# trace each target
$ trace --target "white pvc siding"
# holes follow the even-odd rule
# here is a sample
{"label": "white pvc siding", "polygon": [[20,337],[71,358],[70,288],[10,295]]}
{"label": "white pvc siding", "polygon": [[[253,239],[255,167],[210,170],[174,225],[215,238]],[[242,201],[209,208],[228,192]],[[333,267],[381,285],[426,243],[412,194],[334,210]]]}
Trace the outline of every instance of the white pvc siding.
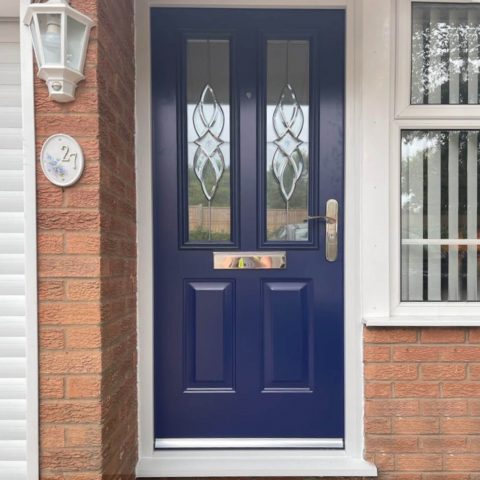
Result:
{"label": "white pvc siding", "polygon": [[26,332],[25,309],[24,203],[24,182],[22,138],[19,27],[17,22],[0,20],[0,480],[27,479],[26,466]]}

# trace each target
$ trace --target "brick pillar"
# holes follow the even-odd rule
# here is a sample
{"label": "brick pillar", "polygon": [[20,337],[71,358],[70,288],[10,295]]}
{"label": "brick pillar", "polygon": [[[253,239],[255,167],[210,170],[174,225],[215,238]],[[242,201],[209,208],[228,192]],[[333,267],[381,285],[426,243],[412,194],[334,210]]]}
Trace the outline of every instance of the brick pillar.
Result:
{"label": "brick pillar", "polygon": [[50,185],[38,168],[37,174],[40,350],[40,382],[41,478],[47,480],[132,479],[137,455],[136,337],[136,239],[135,204],[133,0],[72,0],[72,6],[94,19],[96,25],[91,34],[85,70],[86,78],[78,87],[75,102],[60,104],[49,100],[45,83],[35,80],[37,154],[48,135],[65,132],[78,140],[84,152],[86,163],[84,175],[75,186],[64,189]]}

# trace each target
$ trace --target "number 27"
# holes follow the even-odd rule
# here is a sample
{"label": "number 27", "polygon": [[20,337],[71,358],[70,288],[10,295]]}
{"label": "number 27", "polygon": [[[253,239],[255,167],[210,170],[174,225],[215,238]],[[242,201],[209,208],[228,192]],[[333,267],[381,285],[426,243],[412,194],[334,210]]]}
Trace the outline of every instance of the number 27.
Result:
{"label": "number 27", "polygon": [[65,152],[64,156],[63,157],[62,162],[69,163],[72,159],[73,161],[73,167],[76,171],[77,167],[77,153],[69,153],[69,148],[67,145],[63,145],[61,149],[61,150]]}

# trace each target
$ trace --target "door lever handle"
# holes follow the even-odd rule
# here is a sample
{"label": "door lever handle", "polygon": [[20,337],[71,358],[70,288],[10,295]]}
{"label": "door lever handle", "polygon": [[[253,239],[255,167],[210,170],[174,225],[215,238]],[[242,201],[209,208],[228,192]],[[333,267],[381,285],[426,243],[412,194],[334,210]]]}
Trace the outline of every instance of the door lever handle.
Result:
{"label": "door lever handle", "polygon": [[338,215],[339,205],[336,199],[329,199],[326,203],[326,215],[308,216],[304,221],[306,222],[312,220],[322,220],[326,222],[325,233],[325,252],[326,260],[330,262],[336,261],[338,256],[338,223],[339,213]]}
{"label": "door lever handle", "polygon": [[305,222],[313,220],[323,220],[327,223],[329,224],[333,224],[337,222],[337,220],[336,219],[332,217],[319,215],[317,216],[309,216],[303,220]]}

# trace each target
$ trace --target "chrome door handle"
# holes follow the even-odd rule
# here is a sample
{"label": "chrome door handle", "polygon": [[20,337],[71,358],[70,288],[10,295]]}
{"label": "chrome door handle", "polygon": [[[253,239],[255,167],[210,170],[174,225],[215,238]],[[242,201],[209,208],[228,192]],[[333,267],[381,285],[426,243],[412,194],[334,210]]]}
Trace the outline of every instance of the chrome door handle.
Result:
{"label": "chrome door handle", "polygon": [[326,203],[326,215],[322,216],[309,216],[303,221],[318,220],[323,220],[326,222],[325,233],[325,254],[327,261],[334,262],[338,256],[338,212],[339,208],[338,201],[334,199],[329,199]]}
{"label": "chrome door handle", "polygon": [[307,218],[303,220],[305,222],[313,220],[324,220],[326,223],[331,224],[336,223],[336,219],[332,217],[324,216],[308,216]]}
{"label": "chrome door handle", "polygon": [[327,261],[332,262],[336,261],[338,256],[338,215],[339,205],[337,200],[333,199],[329,199],[326,203],[326,216],[333,219],[333,222],[327,222],[325,230],[325,253]]}

